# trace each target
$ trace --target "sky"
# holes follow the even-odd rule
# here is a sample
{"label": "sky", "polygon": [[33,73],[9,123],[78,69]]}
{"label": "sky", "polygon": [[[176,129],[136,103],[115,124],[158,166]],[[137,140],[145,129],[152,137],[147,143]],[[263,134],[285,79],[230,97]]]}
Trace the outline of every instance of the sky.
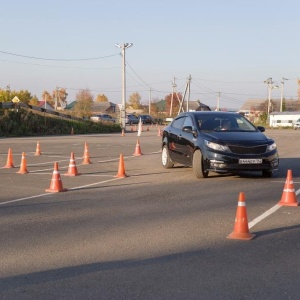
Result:
{"label": "sky", "polygon": [[122,62],[121,49],[114,45],[134,44],[125,51],[126,67],[126,100],[134,93],[139,93],[144,104],[163,99],[173,91],[184,94],[190,75],[190,101],[198,100],[211,107],[216,107],[218,99],[220,108],[240,109],[248,98],[268,98],[268,87],[265,82],[269,77],[279,89],[272,89],[272,98],[280,98],[282,78],[286,78],[283,87],[284,97],[297,99],[297,80],[300,75],[300,40],[299,36],[300,20],[299,16],[300,0],[187,0],[183,1],[173,0],[54,0],[50,1],[26,0],[1,0],[0,19],[1,34],[0,53],[0,88],[4,89],[9,85],[11,90],[27,90],[40,99],[44,90],[51,92],[57,88],[66,88],[68,94],[67,103],[72,102],[80,90],[88,88],[95,97],[99,94],[105,94],[111,102],[122,104]]}

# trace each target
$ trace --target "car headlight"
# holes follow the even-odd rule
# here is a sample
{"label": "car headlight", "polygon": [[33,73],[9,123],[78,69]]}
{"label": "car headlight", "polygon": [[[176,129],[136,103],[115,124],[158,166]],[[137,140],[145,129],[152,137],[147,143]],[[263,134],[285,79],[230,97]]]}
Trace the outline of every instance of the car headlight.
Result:
{"label": "car headlight", "polygon": [[230,150],[227,146],[212,142],[205,140],[205,145],[210,148],[214,150],[226,152],[230,152]]}
{"label": "car headlight", "polygon": [[274,144],[268,145],[267,150],[268,151],[272,151],[276,149],[277,148],[276,143],[272,143]]}

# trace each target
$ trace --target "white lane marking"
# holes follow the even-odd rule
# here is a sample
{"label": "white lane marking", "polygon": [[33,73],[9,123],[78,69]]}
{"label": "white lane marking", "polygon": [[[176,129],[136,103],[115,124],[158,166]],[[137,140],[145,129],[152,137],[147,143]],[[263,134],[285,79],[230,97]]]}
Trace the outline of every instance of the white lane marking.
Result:
{"label": "white lane marking", "polygon": [[[271,208],[258,217],[256,218],[252,221],[248,223],[249,230],[251,228],[261,221],[269,216],[283,206],[277,204]],[[299,195],[300,191],[300,189],[296,191],[296,195]]]}
{"label": "white lane marking", "polygon": [[[26,197],[12,200],[0,203],[0,206],[3,205],[12,203],[17,202],[23,201],[40,197],[49,196],[49,195],[58,194],[56,193],[45,193],[43,194],[42,194]],[[67,189],[69,190],[75,190],[91,186],[103,184],[109,182],[119,180],[124,178],[117,178],[109,179],[107,180],[94,183],[86,185],[76,187],[72,188]]]}

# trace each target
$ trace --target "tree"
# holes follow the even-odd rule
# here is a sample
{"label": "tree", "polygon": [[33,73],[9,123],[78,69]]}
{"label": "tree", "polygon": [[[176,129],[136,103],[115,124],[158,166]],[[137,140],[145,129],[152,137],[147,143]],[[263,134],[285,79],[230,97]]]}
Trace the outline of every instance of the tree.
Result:
{"label": "tree", "polygon": [[59,104],[63,109],[65,107],[67,103],[66,99],[68,95],[66,91],[66,89],[62,88],[58,88],[54,90],[52,94],[52,99],[54,100],[54,104],[55,108],[56,109]]}
{"label": "tree", "polygon": [[53,106],[54,106],[54,101],[51,95],[48,91],[44,90],[42,94],[42,98],[44,102],[45,101]]}
{"label": "tree", "polygon": [[12,99],[10,95],[10,89],[6,88],[8,89],[3,90],[5,89],[0,89],[0,102],[8,102],[12,100]]}
{"label": "tree", "polygon": [[134,93],[129,96],[128,105],[132,107],[134,109],[138,109],[142,108],[142,106],[140,102],[141,100],[141,95],[137,92],[135,93]]}
{"label": "tree", "polygon": [[102,94],[98,94],[96,98],[96,102],[108,102],[108,99],[106,95]]}
{"label": "tree", "polygon": [[80,117],[87,117],[91,116],[92,112],[92,106],[94,97],[93,96],[91,92],[87,89],[79,91],[76,95],[76,103],[73,109],[73,112],[75,116]]}
{"label": "tree", "polygon": [[182,100],[182,96],[181,93],[171,93],[165,97],[166,105],[166,111],[167,115],[171,116],[172,117],[176,116],[178,114],[180,106],[180,101]]}
{"label": "tree", "polygon": [[10,102],[16,95],[20,101],[20,102],[25,103],[29,103],[32,98],[32,97],[31,93],[27,90],[23,90],[17,91],[13,90],[12,92],[9,87],[9,86],[4,90],[5,89],[0,89],[0,102]]}
{"label": "tree", "polygon": [[28,104],[32,105],[37,106],[39,102],[38,98],[35,96],[33,96],[29,102]]}
{"label": "tree", "polygon": [[27,90],[19,90],[21,91],[16,92],[18,91],[12,91],[11,94],[11,99],[13,99],[16,95],[19,98],[20,102],[28,104],[32,98],[32,97],[31,93]]}

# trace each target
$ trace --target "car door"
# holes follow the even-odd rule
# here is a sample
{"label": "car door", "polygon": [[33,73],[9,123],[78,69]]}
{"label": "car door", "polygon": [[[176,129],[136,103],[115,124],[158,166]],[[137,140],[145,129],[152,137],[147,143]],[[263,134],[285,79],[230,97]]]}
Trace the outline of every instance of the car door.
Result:
{"label": "car door", "polygon": [[[180,144],[181,158],[182,163],[186,165],[191,165],[194,151],[194,142],[196,139],[193,134],[192,132],[186,132],[182,130],[183,131],[179,134],[178,143]],[[183,124],[183,128],[188,126],[189,127],[193,130],[195,129],[192,119],[190,116],[186,116],[186,117]]]}
{"label": "car door", "polygon": [[186,116],[181,116],[174,119],[174,120],[168,128],[168,141],[169,153],[170,157],[173,161],[178,163],[182,163],[182,153],[181,144],[179,138],[179,137],[182,133],[182,129],[185,117]]}

